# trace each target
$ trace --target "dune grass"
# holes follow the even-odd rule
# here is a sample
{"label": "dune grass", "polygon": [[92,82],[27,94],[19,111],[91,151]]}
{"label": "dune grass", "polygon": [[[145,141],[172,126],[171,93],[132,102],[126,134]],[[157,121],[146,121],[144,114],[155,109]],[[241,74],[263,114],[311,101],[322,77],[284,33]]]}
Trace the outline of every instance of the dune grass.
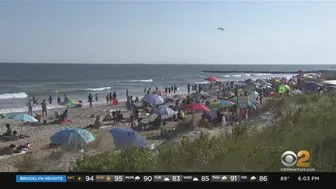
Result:
{"label": "dune grass", "polygon": [[[304,149],[309,151],[311,155],[310,161],[311,167],[318,171],[327,171],[332,172],[336,171],[336,94],[324,95],[314,94],[306,96],[301,95],[288,98],[272,99],[267,102],[264,109],[270,111],[275,111],[281,114],[281,118],[275,121],[273,127],[260,132],[255,132],[251,135],[256,125],[247,124],[235,127],[234,131],[231,135],[216,137],[211,137],[207,135],[203,135],[198,139],[191,141],[187,138],[182,139],[181,146],[166,145],[159,148],[159,153],[155,154],[145,149],[141,150],[134,149],[126,149],[119,152],[108,152],[93,156],[88,156],[78,161],[74,170],[79,171],[99,172],[112,171],[125,172],[132,171],[136,172],[153,171],[161,171],[165,172],[180,171],[233,171],[279,171],[283,166],[280,160],[282,153],[288,150],[296,152]],[[191,122],[188,124],[195,124]]]}

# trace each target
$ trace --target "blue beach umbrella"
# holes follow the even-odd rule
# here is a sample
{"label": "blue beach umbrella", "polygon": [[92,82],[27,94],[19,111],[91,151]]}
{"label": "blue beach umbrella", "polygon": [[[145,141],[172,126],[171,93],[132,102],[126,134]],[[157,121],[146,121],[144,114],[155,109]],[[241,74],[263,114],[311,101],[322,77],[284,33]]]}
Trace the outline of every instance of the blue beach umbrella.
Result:
{"label": "blue beach umbrella", "polygon": [[95,140],[95,138],[92,133],[84,129],[78,128],[68,128],[66,129],[61,131],[54,134],[51,138],[52,143],[58,145],[64,145],[67,147],[78,145],[87,144]]}
{"label": "blue beach umbrella", "polygon": [[121,128],[112,128],[109,132],[111,133],[114,139],[114,144],[116,147],[117,148],[129,148],[135,146],[139,148],[146,147],[148,146],[148,142],[135,132],[129,129]]}
{"label": "blue beach umbrella", "polygon": [[168,107],[166,107],[162,106],[162,107],[155,108],[153,111],[154,114],[161,115],[175,115],[177,112]]}
{"label": "blue beach umbrella", "polygon": [[154,94],[148,94],[144,96],[143,100],[148,103],[150,104],[157,105],[164,104],[164,100],[161,96]]}
{"label": "blue beach umbrella", "polygon": [[12,117],[12,118],[16,120],[27,122],[38,122],[38,120],[31,116],[27,114],[19,114]]}

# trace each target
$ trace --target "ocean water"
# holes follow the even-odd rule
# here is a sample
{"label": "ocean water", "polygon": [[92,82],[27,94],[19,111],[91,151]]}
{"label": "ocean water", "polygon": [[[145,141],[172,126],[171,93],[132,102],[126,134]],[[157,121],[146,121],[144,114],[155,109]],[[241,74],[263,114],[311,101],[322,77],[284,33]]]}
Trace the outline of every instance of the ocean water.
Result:
{"label": "ocean water", "polygon": [[[178,93],[186,93],[188,83],[203,82],[205,77],[213,75],[222,80],[244,80],[250,78],[254,79],[278,76],[281,77],[291,77],[291,74],[277,74],[277,75],[257,73],[251,74],[247,73],[217,74],[203,73],[202,70],[253,71],[296,71],[301,69],[308,70],[330,69],[330,65],[191,65],[187,64],[177,65],[122,64],[97,65],[99,64],[28,64],[8,63],[6,64],[0,64],[0,113],[24,112],[27,109],[25,104],[34,96],[40,100],[44,99],[48,99],[49,95],[53,97],[53,104],[48,106],[49,109],[62,107],[56,103],[57,96],[61,96],[62,100],[65,93],[72,99],[77,99],[87,103],[87,97],[89,93],[94,94],[98,93],[99,99],[98,103],[105,103],[105,97],[110,92],[116,91],[120,101],[125,100],[125,90],[128,89],[130,95],[142,97],[144,94],[144,87],[151,87],[153,92],[157,86],[161,89],[167,86],[178,85]],[[38,106],[33,108],[37,111],[40,107]]]}

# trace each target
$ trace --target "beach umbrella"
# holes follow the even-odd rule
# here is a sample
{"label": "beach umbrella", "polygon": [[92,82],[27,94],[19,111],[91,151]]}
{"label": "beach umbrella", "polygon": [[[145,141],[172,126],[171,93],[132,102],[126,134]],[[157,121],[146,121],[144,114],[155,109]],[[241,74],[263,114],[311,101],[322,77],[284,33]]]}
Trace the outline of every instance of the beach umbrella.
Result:
{"label": "beach umbrella", "polygon": [[188,104],[184,105],[184,109],[186,110],[193,111],[204,111],[202,112],[206,111],[207,112],[211,110],[204,105],[199,103],[191,103],[193,104]]}
{"label": "beach umbrella", "polygon": [[139,148],[146,147],[148,146],[148,142],[142,138],[142,137],[132,130],[124,128],[113,128],[108,132],[111,133],[114,139],[114,145],[118,148],[129,148],[135,146]]}
{"label": "beach umbrella", "polygon": [[151,104],[155,105],[159,105],[164,103],[164,99],[160,96],[155,94],[148,94],[144,96],[143,100],[148,103]]}
{"label": "beach umbrella", "polygon": [[206,78],[204,79],[211,82],[216,82],[221,81],[219,79],[214,76],[211,76]]}
{"label": "beach umbrella", "polygon": [[38,120],[31,116],[27,114],[19,114],[17,115],[13,116],[15,117],[11,117],[16,120],[27,122],[38,122]]}
{"label": "beach umbrella", "polygon": [[156,91],[152,91],[154,92],[151,94],[155,94],[161,96],[165,96],[168,94],[164,91],[160,90]]}
{"label": "beach umbrella", "polygon": [[187,98],[183,95],[175,95],[171,98],[180,99],[184,99]]}
{"label": "beach umbrella", "polygon": [[159,108],[155,108],[153,111],[153,114],[162,115],[175,115],[177,112],[168,107],[157,107]]}
{"label": "beach umbrella", "polygon": [[77,128],[68,128],[54,134],[51,138],[52,143],[58,145],[66,146],[67,147],[85,144],[87,144],[95,140],[95,138],[92,133],[85,129]]}
{"label": "beach umbrella", "polygon": [[220,102],[218,101],[216,102],[215,102],[211,104],[210,105],[211,108],[221,108],[222,106]]}

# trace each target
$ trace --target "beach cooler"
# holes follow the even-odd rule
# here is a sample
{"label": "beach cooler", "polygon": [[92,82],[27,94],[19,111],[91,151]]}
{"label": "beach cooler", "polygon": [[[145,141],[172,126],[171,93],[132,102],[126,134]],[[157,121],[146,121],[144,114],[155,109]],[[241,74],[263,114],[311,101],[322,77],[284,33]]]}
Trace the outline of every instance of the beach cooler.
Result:
{"label": "beach cooler", "polygon": [[113,99],[112,104],[114,105],[118,105],[119,104],[118,99]]}

